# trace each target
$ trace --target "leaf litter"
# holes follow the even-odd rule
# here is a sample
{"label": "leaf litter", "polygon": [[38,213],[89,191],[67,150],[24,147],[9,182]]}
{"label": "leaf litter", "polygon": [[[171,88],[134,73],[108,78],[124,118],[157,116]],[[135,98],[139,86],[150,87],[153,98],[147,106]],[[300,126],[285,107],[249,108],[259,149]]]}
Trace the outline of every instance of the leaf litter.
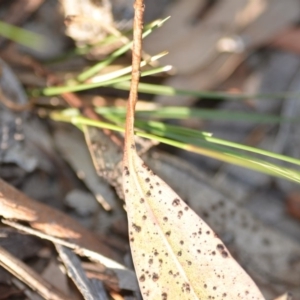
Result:
{"label": "leaf litter", "polygon": [[137,154],[134,139],[134,115],[139,77],[139,68],[141,56],[141,39],[143,11],[143,0],[136,0],[135,8],[132,81],[127,110],[125,141],[123,164],[123,183],[129,227],[129,238],[134,264],[142,294],[144,299],[265,299],[252,280],[233,258],[223,243],[211,229],[172,189],[149,168]]}

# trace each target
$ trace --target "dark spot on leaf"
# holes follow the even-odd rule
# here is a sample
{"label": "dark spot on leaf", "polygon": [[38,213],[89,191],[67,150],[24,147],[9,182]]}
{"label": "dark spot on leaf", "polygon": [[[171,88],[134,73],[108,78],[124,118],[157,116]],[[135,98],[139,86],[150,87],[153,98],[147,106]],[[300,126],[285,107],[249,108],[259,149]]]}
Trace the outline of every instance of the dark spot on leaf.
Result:
{"label": "dark spot on leaf", "polygon": [[178,206],[180,204],[180,200],[176,198],[176,199],[173,200],[172,205],[174,206]]}
{"label": "dark spot on leaf", "polygon": [[169,218],[165,217],[162,219],[166,222],[169,220],[167,219]]}
{"label": "dark spot on leaf", "polygon": [[151,264],[153,263],[153,259],[149,259],[148,263],[149,261],[149,264]]}
{"label": "dark spot on leaf", "polygon": [[147,183],[150,182],[150,178],[146,178],[145,180]]}
{"label": "dark spot on leaf", "polygon": [[155,250],[154,255],[157,256],[159,254],[157,250]]}
{"label": "dark spot on leaf", "polygon": [[147,197],[151,196],[151,192],[149,190],[146,194],[146,196],[149,196]]}
{"label": "dark spot on leaf", "polygon": [[166,236],[170,236],[171,235],[171,231],[167,231],[169,232],[166,232]]}
{"label": "dark spot on leaf", "polygon": [[209,235],[210,233],[210,231],[208,231],[205,233]]}
{"label": "dark spot on leaf", "polygon": [[222,244],[218,244],[217,247],[218,250],[224,250],[224,246]]}
{"label": "dark spot on leaf", "polygon": [[190,293],[191,289],[190,291],[190,285],[188,283],[184,283],[182,289],[183,293],[184,292]]}
{"label": "dark spot on leaf", "polygon": [[182,251],[180,251],[176,254],[179,256],[183,255],[182,254]]}
{"label": "dark spot on leaf", "polygon": [[128,193],[130,191],[127,189],[126,188],[125,193]]}
{"label": "dark spot on leaf", "polygon": [[159,182],[156,182],[156,186],[159,186],[160,185]]}
{"label": "dark spot on leaf", "polygon": [[140,203],[144,203],[145,200],[142,198],[140,199]]}
{"label": "dark spot on leaf", "polygon": [[184,212],[180,211],[178,213],[178,218],[180,219],[182,217],[183,213]]}
{"label": "dark spot on leaf", "polygon": [[190,208],[187,206],[184,208],[185,210],[186,211]]}
{"label": "dark spot on leaf", "polygon": [[223,258],[227,258],[228,256],[228,255],[227,251],[222,251],[221,253]]}
{"label": "dark spot on leaf", "polygon": [[163,191],[159,190],[159,194],[163,193],[161,192]]}
{"label": "dark spot on leaf", "polygon": [[188,265],[191,265],[193,263],[191,261],[187,261]]}
{"label": "dark spot on leaf", "polygon": [[183,239],[182,241],[181,239],[180,244],[183,245],[184,243]]}
{"label": "dark spot on leaf", "polygon": [[212,251],[212,255],[216,255],[216,252],[214,251]]}
{"label": "dark spot on leaf", "polygon": [[153,189],[153,187],[154,186],[150,185],[150,189]]}
{"label": "dark spot on leaf", "polygon": [[132,228],[133,226],[133,228],[136,232],[140,232],[141,230],[141,226],[139,226],[133,223]]}
{"label": "dark spot on leaf", "polygon": [[125,176],[129,176],[130,174],[130,173],[127,167],[125,167],[124,170]]}
{"label": "dark spot on leaf", "polygon": [[161,294],[162,298],[162,300],[167,300],[167,292],[166,294],[165,292]]}
{"label": "dark spot on leaf", "polygon": [[130,241],[133,242],[134,242],[134,238],[131,238]]}
{"label": "dark spot on leaf", "polygon": [[140,282],[144,282],[145,280],[145,275],[141,275],[139,279]]}
{"label": "dark spot on leaf", "polygon": [[142,218],[144,220],[148,219],[147,218],[146,215],[143,215]]}
{"label": "dark spot on leaf", "polygon": [[153,273],[152,278],[152,279],[155,283],[159,278],[158,274],[157,273]]}

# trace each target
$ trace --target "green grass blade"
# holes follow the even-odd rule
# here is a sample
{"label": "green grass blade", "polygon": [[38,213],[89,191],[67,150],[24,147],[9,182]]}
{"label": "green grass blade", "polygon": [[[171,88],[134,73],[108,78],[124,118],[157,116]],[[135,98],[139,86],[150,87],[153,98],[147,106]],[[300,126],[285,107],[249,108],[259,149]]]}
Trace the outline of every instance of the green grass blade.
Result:
{"label": "green grass blade", "polygon": [[[77,85],[64,86],[48,87],[41,90],[35,89],[30,91],[31,95],[36,97],[42,95],[47,96],[51,96],[58,95],[63,93],[72,92],[76,92],[95,88],[105,86],[110,86],[115,83],[129,80],[131,77],[131,75],[127,75],[129,76],[125,76],[106,81],[98,83],[77,84]],[[156,74],[169,71],[172,67],[170,66],[165,66],[163,67],[153,68],[153,69],[146,71],[142,72],[141,75],[142,77]]]}
{"label": "green grass blade", "polygon": [[[197,144],[197,141],[201,143],[203,139],[208,142],[233,148],[273,158],[287,162],[295,164],[300,165],[300,160],[287,156],[279,154],[269,151],[225,140],[218,138],[213,137],[211,133],[208,133],[196,130],[174,125],[169,125],[161,122],[153,121],[144,121],[137,119],[135,123],[138,128],[148,131],[153,134],[158,135],[164,137],[171,138],[180,141],[191,144]],[[108,113],[113,113],[118,112],[119,118],[121,117],[124,123],[125,109],[123,108],[115,108],[111,111],[105,106],[103,111],[102,108],[97,108],[96,112],[105,114]],[[281,118],[276,119],[276,116],[269,116],[269,121],[282,121]],[[236,120],[233,113],[230,118],[229,114],[228,116],[230,120]],[[137,116],[141,117],[140,116],[139,111],[137,111]],[[261,118],[265,117],[262,114],[260,117]],[[286,121],[290,121],[287,118]]]}
{"label": "green grass blade", "polygon": [[[136,120],[135,124],[140,128],[149,131],[154,134],[173,139],[183,142],[196,145],[200,143],[202,146],[203,140],[209,143],[220,145],[236,149],[253,153],[276,159],[290,163],[300,165],[300,160],[287,156],[279,154],[269,151],[245,145],[237,143],[214,137],[210,134],[206,133],[196,130],[182,127],[174,125],[169,125],[161,122]],[[224,151],[229,148],[222,148]],[[232,154],[237,154],[236,152],[232,152]]]}
{"label": "green grass blade", "polygon": [[[139,83],[139,92],[156,95],[174,96],[175,95],[184,96],[188,96],[205,98],[215,100],[225,99],[230,100],[234,100],[257,99],[271,99],[291,97],[296,98],[300,98],[300,93],[285,93],[263,94],[236,94],[223,92],[203,91],[199,91],[179,89],[174,88],[169,86],[159,85],[144,83]],[[114,88],[124,90],[129,90],[130,86],[130,82],[124,82],[118,83],[113,85]]]}
{"label": "green grass blade", "polygon": [[[77,78],[78,81],[82,82],[93,76],[100,71],[110,64],[117,58],[126,52],[132,47],[133,41],[131,41],[126,44],[118,49],[114,52],[107,58],[80,74]],[[142,38],[144,38],[148,36],[152,31],[161,26],[162,26],[163,23],[169,19],[169,17],[162,20],[159,20],[155,22],[153,22],[152,27],[149,28],[145,30],[142,36]]]}
{"label": "green grass blade", "polygon": [[[239,166],[286,179],[300,183],[300,173],[299,171],[287,168],[274,164],[260,160],[256,158],[235,153],[232,151],[219,146],[214,145],[204,140],[202,141],[203,146],[198,146],[192,145],[166,138],[143,132],[138,131],[135,133],[139,136],[151,139],[186,150],[220,160],[224,162],[231,163]],[[75,125],[82,124],[124,132],[124,128],[119,126],[97,121],[78,116],[68,116],[64,114],[55,112],[57,113],[52,113],[51,118],[55,120],[69,122]]]}
{"label": "green grass blade", "polygon": [[41,51],[46,48],[48,44],[48,40],[43,36],[37,33],[32,32],[27,30],[7,23],[0,21],[0,35],[13,41],[17,43],[33,49],[39,51]]}
{"label": "green grass blade", "polygon": [[[129,67],[124,68],[111,72],[107,74],[96,76],[91,79],[90,82],[93,83],[103,82],[117,78],[131,73],[132,69],[132,66],[127,66]],[[163,52],[161,53],[151,57],[148,61],[143,60],[140,65],[141,68],[145,66],[150,62],[152,62],[156,61],[167,54],[169,53],[167,52]]]}
{"label": "green grass blade", "polygon": [[[158,109],[148,110],[136,110],[136,116],[140,118],[148,118],[153,120],[154,118],[165,119],[185,119],[196,118],[212,120],[226,120],[230,121],[251,122],[269,123],[290,122],[300,122],[300,117],[288,118],[280,117],[275,115],[254,113],[252,112],[246,112],[248,113],[221,110],[207,109],[202,109],[183,107],[163,107]],[[125,117],[126,112],[125,108],[119,107],[97,107],[96,110],[99,114],[115,114],[119,116]]]}
{"label": "green grass blade", "polygon": [[240,112],[220,110],[210,109],[202,109],[183,107],[165,107],[155,110],[141,111],[137,111],[137,116],[140,117],[154,118],[173,119],[178,119],[197,118],[213,120],[225,120],[236,121],[249,122],[272,123],[276,123],[284,121],[296,121],[300,122],[300,117],[290,118],[286,118],[273,115],[255,113],[253,112],[245,112],[247,113]]}
{"label": "green grass blade", "polygon": [[[185,142],[191,144],[195,144],[199,139],[201,143],[204,138],[208,142],[233,148],[273,158],[295,164],[300,165],[300,160],[287,156],[279,154],[269,151],[221,139],[213,137],[211,133],[204,133],[201,131],[174,125],[169,125],[162,122],[154,121],[142,121],[136,118],[135,124],[137,127],[157,135]],[[110,108],[106,107],[97,107],[96,112],[104,115],[111,113],[121,117],[123,122],[126,114],[125,108],[119,107]],[[168,113],[167,115],[171,117],[173,110],[168,111],[168,108],[162,108],[154,111],[154,114],[151,114],[152,111],[145,111],[144,110],[140,116],[140,111],[137,111],[136,116],[138,117],[150,114],[150,116],[160,116],[158,117],[166,116],[164,113],[165,109]],[[254,115],[254,121],[263,120],[265,117],[269,122],[282,121],[282,118],[274,116]],[[190,112],[195,116],[201,115],[201,110],[193,109],[189,109],[184,107],[180,107],[177,109]],[[225,115],[226,118],[237,120],[237,115],[242,116],[245,114],[240,115],[231,112]],[[216,111],[216,117],[222,114]],[[214,111],[210,111],[209,115],[213,115]],[[184,112],[183,111],[184,116],[189,115]],[[173,116],[177,116],[175,111]],[[284,119],[285,121],[289,121],[288,119]],[[249,121],[252,118],[248,117]],[[159,113],[161,109],[162,113]]]}

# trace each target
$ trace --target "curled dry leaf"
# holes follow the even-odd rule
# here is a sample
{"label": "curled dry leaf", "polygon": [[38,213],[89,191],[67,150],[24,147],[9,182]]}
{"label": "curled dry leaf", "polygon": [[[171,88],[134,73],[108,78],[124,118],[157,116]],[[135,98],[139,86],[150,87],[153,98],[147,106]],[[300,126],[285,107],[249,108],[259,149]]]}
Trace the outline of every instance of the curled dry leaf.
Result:
{"label": "curled dry leaf", "polygon": [[144,8],[143,0],[135,0],[135,7],[133,55],[132,70],[132,80],[127,110],[125,141],[123,164],[123,183],[129,227],[130,244],[134,263],[140,286],[144,299],[160,299],[164,300],[171,299],[227,299],[260,300],[264,298],[252,280],[231,256],[227,249],[222,242],[206,223],[161,179],[153,173],[137,154],[134,142],[134,113],[137,96],[141,50],[142,21]]}

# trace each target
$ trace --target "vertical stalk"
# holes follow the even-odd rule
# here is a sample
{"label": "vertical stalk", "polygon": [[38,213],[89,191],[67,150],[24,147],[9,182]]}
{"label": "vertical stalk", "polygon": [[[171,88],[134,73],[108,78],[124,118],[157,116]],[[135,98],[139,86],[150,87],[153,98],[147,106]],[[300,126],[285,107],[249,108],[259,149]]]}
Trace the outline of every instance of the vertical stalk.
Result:
{"label": "vertical stalk", "polygon": [[136,0],[134,4],[135,16],[134,14],[133,36],[132,59],[132,78],[131,82],[129,98],[127,106],[126,125],[125,136],[124,161],[130,152],[130,149],[134,143],[134,119],[135,107],[138,97],[138,87],[140,76],[140,66],[142,51],[142,36],[143,24],[144,4],[144,0]]}

